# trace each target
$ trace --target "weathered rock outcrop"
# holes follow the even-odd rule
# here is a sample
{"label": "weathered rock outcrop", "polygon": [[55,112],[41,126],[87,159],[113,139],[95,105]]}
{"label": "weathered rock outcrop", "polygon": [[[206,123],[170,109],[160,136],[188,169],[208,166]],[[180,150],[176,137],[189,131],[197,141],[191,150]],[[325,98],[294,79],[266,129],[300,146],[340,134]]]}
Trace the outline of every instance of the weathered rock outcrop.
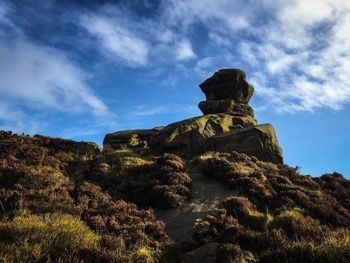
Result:
{"label": "weathered rock outcrop", "polygon": [[156,127],[152,129],[146,129],[128,130],[107,134],[104,139],[103,144],[104,151],[112,151],[116,149],[120,149],[129,147],[136,148],[140,149],[149,147],[149,142],[153,135],[154,135],[165,127]]}
{"label": "weathered rock outcrop", "polygon": [[122,131],[106,135],[104,142],[104,150],[109,151],[126,147],[138,149],[147,149],[155,153],[170,152],[178,153],[188,157],[211,150],[227,152],[236,151],[255,156],[262,160],[277,163],[283,163],[282,151],[278,143],[273,127],[268,124],[258,125],[254,117],[254,111],[248,104],[250,99],[253,94],[254,88],[247,83],[245,73],[239,69],[221,69],[199,86],[205,94],[207,100],[199,103],[199,107],[205,115],[170,124],[165,127],[158,127],[153,129],[141,130],[134,130]]}
{"label": "weathered rock outcrop", "polygon": [[234,130],[211,137],[206,140],[203,148],[207,151],[209,150],[221,152],[231,152],[233,148],[235,151],[244,153],[258,157],[261,161],[267,161],[275,163],[283,163],[282,151],[277,140],[275,132],[273,128],[270,124],[262,124],[260,125]]}

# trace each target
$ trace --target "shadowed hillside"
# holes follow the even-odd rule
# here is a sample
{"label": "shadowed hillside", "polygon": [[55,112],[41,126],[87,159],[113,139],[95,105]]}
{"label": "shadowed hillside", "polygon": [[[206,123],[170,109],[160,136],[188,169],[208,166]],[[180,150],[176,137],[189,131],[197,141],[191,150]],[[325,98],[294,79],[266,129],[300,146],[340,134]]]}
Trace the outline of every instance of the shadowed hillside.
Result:
{"label": "shadowed hillside", "polygon": [[[1,202],[0,245],[0,262],[77,262],[151,262],[155,261],[174,262],[181,260],[195,262],[204,257],[221,262],[345,262],[349,259],[350,237],[350,182],[338,173],[326,174],[318,178],[300,175],[296,169],[283,164],[264,162],[244,154],[210,152],[186,161],[175,155],[167,154],[158,156],[136,153],[129,150],[117,150],[111,153],[102,153],[96,145],[40,136],[32,137],[13,135],[6,132],[0,132],[0,198]],[[159,218],[168,225],[156,219],[150,207],[154,209]]]}
{"label": "shadowed hillside", "polygon": [[149,130],[136,130],[113,133],[106,136],[103,150],[93,143],[79,142],[42,136],[21,136],[4,131],[0,133],[0,262],[217,262],[350,262],[350,181],[340,174],[336,173],[316,177],[301,175],[298,170],[283,163],[282,152],[271,124],[257,125],[252,108],[247,104],[253,93],[253,87],[248,84],[244,72],[236,69],[218,71],[200,86],[208,99],[198,105],[205,115]]}

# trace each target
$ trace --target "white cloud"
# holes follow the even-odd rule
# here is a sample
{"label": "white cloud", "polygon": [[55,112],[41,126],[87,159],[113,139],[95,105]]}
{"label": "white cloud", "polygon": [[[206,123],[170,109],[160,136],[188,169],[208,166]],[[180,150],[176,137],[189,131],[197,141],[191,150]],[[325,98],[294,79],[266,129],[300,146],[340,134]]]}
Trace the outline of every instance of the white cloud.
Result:
{"label": "white cloud", "polygon": [[176,46],[175,53],[177,61],[178,60],[187,60],[192,59],[196,57],[196,55],[192,49],[191,43],[186,39],[182,39]]}
{"label": "white cloud", "polygon": [[[274,36],[270,39],[268,34],[266,41],[277,47],[282,52],[290,47],[288,41],[294,38],[296,50],[291,53],[292,69],[287,75],[277,76],[277,80],[285,82],[285,86],[281,87],[275,86],[270,83],[270,90],[276,90],[281,100],[276,106],[280,111],[313,111],[316,109],[325,107],[337,110],[350,101],[350,72],[349,63],[350,57],[349,34],[345,33],[350,26],[350,12],[346,9],[341,1],[332,3],[325,0],[303,1],[300,0],[292,2],[295,4],[281,11],[280,17],[283,17],[278,25],[284,27],[286,23],[290,27],[297,28],[300,34],[295,34],[295,30],[282,34],[280,41],[274,41]],[[320,38],[316,37],[318,33],[317,30],[322,30],[321,23],[332,26],[330,31],[324,31]],[[276,63],[276,57],[272,56],[267,63]],[[275,96],[275,91],[270,95]],[[279,56],[281,59],[285,56]]]}
{"label": "white cloud", "polygon": [[58,111],[74,113],[79,112],[91,111],[96,115],[102,115],[107,113],[107,108],[101,100],[97,98],[86,83],[86,77],[83,71],[73,63],[60,51],[53,49],[36,45],[24,40],[14,40],[10,46],[0,43],[0,69],[0,93],[2,100],[14,102],[23,102],[29,105],[33,108],[50,108]]}
{"label": "white cloud", "polygon": [[[230,63],[216,63],[221,60],[227,62],[227,54],[230,53],[231,66],[237,66],[240,60],[246,62],[253,73],[247,77],[255,83],[257,93],[267,104],[282,112],[311,111],[322,108],[340,109],[350,101],[350,36],[349,32],[350,24],[350,2],[345,0],[312,0],[308,1],[300,0],[281,1],[263,0],[253,4],[239,0],[235,1],[223,0],[214,1],[204,0],[170,0],[163,2],[164,12],[172,25],[182,26],[184,35],[192,31],[191,27],[199,23],[207,28],[209,38],[215,46],[203,57],[198,57],[195,69],[199,74],[215,70],[217,66]],[[235,51],[241,56],[239,60],[235,59]]]}
{"label": "white cloud", "polygon": [[220,34],[212,32],[209,32],[209,36],[210,40],[212,40],[216,45],[220,46],[227,47],[231,46],[231,44],[230,40]]}
{"label": "white cloud", "polygon": [[46,117],[50,114],[55,113],[64,113],[70,115],[78,114],[93,113],[92,118],[98,118],[110,115],[107,107],[94,93],[89,85],[87,84],[88,76],[80,66],[67,57],[66,52],[50,47],[36,44],[28,39],[22,29],[12,21],[12,14],[15,13],[11,5],[5,5],[5,2],[0,2],[0,36],[3,36],[0,40],[0,129],[4,129],[19,132],[34,133],[47,131],[48,125]]}
{"label": "white cloud", "polygon": [[[196,73],[199,77],[207,77],[220,67],[241,67],[249,69],[248,79],[255,84],[256,93],[269,107],[281,112],[312,111],[321,108],[339,109],[350,101],[350,33],[350,2],[343,0],[264,0],[260,1],[228,0],[162,0],[160,13],[153,16],[136,15],[122,5],[108,6],[86,14],[77,13],[79,27],[84,28],[85,36],[95,40],[91,43],[108,58],[128,67],[146,67],[154,71],[183,69],[184,74]],[[105,106],[91,91],[86,82],[86,75],[60,51],[37,46],[32,43],[24,42],[11,46],[3,47],[6,61],[11,61],[10,67],[2,72],[3,83],[14,86],[11,90],[2,91],[2,95],[36,104],[57,109],[62,105],[67,109],[79,112],[85,106],[94,112],[102,112],[106,110]],[[4,82],[14,71],[15,67],[24,72],[20,80]],[[0,21],[11,22],[6,16],[0,4]],[[27,83],[38,88],[19,89]],[[20,57],[28,57],[27,61],[14,54],[23,50]],[[203,39],[203,45],[190,45],[196,43]],[[199,33],[195,31],[199,25],[201,29]],[[1,61],[0,66],[4,67],[6,62]]]}
{"label": "white cloud", "polygon": [[105,50],[106,50],[111,54],[117,59],[128,63],[131,65],[144,65],[147,63],[149,51],[149,45],[141,38],[137,36],[131,31],[117,21],[103,16],[91,15],[93,16],[82,16],[81,24],[87,31],[98,39]]}
{"label": "white cloud", "polygon": [[296,23],[301,24],[305,26],[311,26],[315,24],[323,21],[327,19],[331,16],[333,12],[331,2],[326,0],[310,0],[306,1],[300,0],[294,0],[285,3],[282,8],[278,15],[279,19],[285,23],[290,23],[294,24]]}
{"label": "white cloud", "polygon": [[241,0],[232,1],[226,0],[219,0],[215,1],[209,0],[169,0],[167,1],[163,1],[163,7],[165,12],[165,16],[170,23],[183,26],[188,27],[199,21],[207,25],[207,24],[218,26],[217,22],[220,22],[232,30],[240,30],[250,27],[249,19],[246,15],[249,11],[245,1]]}

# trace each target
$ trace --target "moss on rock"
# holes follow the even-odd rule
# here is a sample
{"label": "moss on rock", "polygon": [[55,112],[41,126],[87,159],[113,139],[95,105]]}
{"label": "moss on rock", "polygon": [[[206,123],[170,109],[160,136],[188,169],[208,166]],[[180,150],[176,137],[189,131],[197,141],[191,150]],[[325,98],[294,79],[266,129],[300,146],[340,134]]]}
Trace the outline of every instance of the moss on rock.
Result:
{"label": "moss on rock", "polygon": [[278,143],[273,127],[269,124],[263,124],[252,127],[248,127],[244,129],[235,130],[225,133],[214,136],[210,138],[205,142],[204,149],[207,151],[230,152],[235,151],[243,153],[254,156],[261,160],[265,161],[269,161],[275,163],[283,163],[282,150]]}

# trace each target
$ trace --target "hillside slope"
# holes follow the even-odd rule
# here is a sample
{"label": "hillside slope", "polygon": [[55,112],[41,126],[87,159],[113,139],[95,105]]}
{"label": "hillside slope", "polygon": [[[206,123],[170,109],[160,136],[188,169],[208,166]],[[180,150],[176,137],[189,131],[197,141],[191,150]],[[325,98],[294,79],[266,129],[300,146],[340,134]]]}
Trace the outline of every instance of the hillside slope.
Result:
{"label": "hillside slope", "polygon": [[168,153],[159,156],[139,153],[125,149],[103,154],[96,145],[40,136],[33,137],[13,135],[7,132],[0,132],[0,200],[1,208],[0,237],[0,262],[200,262],[236,262],[348,262],[350,258],[350,182],[338,173],[324,175],[319,178],[300,175],[297,170],[286,165],[259,161],[254,157],[237,153],[219,153],[211,152],[186,160]]}

